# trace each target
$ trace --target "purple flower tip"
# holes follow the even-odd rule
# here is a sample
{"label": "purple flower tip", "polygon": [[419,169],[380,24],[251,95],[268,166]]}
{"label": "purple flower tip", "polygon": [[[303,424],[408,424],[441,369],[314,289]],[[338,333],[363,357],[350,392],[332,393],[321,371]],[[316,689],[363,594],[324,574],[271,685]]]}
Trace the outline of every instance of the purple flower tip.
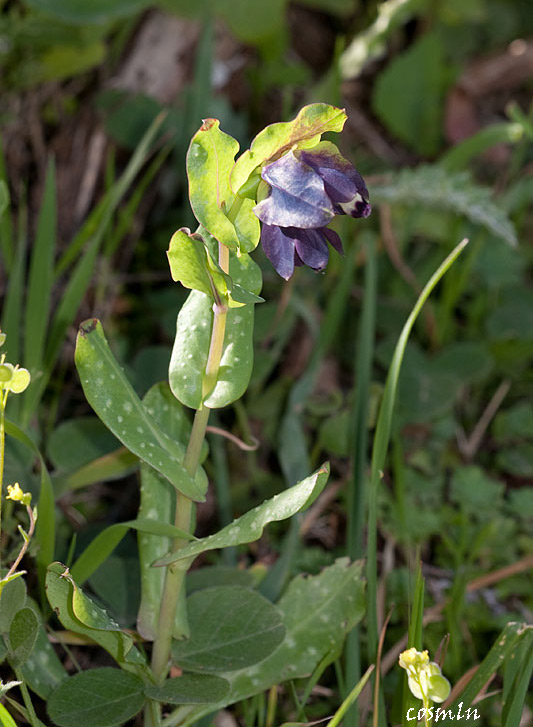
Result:
{"label": "purple flower tip", "polygon": [[364,180],[354,167],[340,154],[335,146],[329,142],[321,142],[314,149],[291,151],[262,169],[261,176],[271,189],[269,195],[255,206],[254,211],[262,223],[261,241],[265,253],[280,276],[287,280],[292,276],[295,265],[306,265],[317,271],[323,270],[327,265],[329,254],[328,242],[342,254],[342,244],[337,234],[325,226],[337,215],[347,214],[355,218],[367,218],[371,212],[368,192]]}

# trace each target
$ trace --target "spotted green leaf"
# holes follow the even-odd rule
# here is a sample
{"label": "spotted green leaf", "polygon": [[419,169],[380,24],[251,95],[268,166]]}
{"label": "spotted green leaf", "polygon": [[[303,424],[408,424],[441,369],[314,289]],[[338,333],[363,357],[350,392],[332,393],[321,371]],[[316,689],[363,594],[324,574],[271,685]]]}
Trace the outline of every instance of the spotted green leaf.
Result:
{"label": "spotted green leaf", "polygon": [[199,674],[185,674],[181,676],[166,680],[163,684],[145,687],[145,693],[149,698],[169,704],[202,704],[218,702],[225,697],[229,690],[229,683],[219,676]]}
{"label": "spotted green leaf", "polygon": [[83,593],[70,576],[66,567],[57,561],[47,568],[46,587],[46,592],[48,600],[63,626],[67,629],[86,636],[106,650],[118,663],[127,663],[133,665],[144,665],[144,660],[140,653],[133,645],[132,637],[121,631],[105,612]]}
{"label": "spotted green leaf", "polygon": [[249,251],[255,248],[259,240],[259,224],[252,211],[253,204],[251,200],[245,200],[238,212],[235,226],[228,216],[235,198],[229,183],[229,177],[239,145],[237,141],[220,130],[218,119],[206,119],[191,141],[187,156],[187,172],[189,183],[189,195],[192,208],[196,218],[204,228],[220,242],[231,249]]}
{"label": "spotted green leaf", "polygon": [[287,519],[310,506],[323,490],[329,476],[329,464],[325,464],[314,473],[302,481],[261,504],[222,529],[217,533],[187,545],[175,553],[171,553],[157,561],[156,565],[163,566],[184,559],[193,558],[202,553],[212,550],[240,545],[256,541],[261,537],[264,527],[269,523]]}
{"label": "spotted green leaf", "polygon": [[207,480],[203,469],[199,468],[194,479],[189,476],[182,464],[185,452],[183,445],[173,440],[157,423],[137,396],[111,352],[100,323],[97,319],[91,319],[81,325],[77,340],[75,360],[86,398],[100,418],[119,440],[133,453],[162,474],[181,492],[195,501],[204,501],[207,487]]}
{"label": "spotted green leaf", "polygon": [[232,189],[237,192],[257,167],[272,159],[277,158],[295,146],[301,148],[314,146],[320,141],[322,133],[331,132],[341,132],[347,117],[344,110],[322,103],[315,103],[303,107],[293,121],[276,123],[268,126],[255,137],[249,149],[240,156],[232,169],[230,179]]}
{"label": "spotted green leaf", "polygon": [[63,681],[52,694],[48,702],[48,712],[51,719],[58,727],[111,727],[125,724],[140,711],[145,701],[143,682],[136,676],[118,669],[103,667],[81,672]]}
{"label": "spotted green leaf", "polygon": [[274,652],[258,664],[234,672],[220,673],[230,684],[230,691],[224,699],[208,708],[199,707],[182,714],[179,724],[185,727],[194,724],[204,715],[265,691],[281,682],[309,676],[327,655],[333,660],[340,654],[345,636],[362,618],[364,611],[364,585],[361,562],[351,563],[344,557],[314,577],[298,576],[292,581],[278,604],[286,630],[285,638]]}
{"label": "spotted green leaf", "polygon": [[[208,357],[213,316],[211,298],[199,291],[192,291],[178,315],[176,335],[169,370],[169,381],[174,396],[185,406],[196,409],[202,404],[202,383]],[[207,397],[205,403],[210,408],[224,407],[242,396],[248,386],[253,366],[253,335],[254,313],[252,304],[238,308],[230,308],[227,315],[223,352],[218,380],[213,390]],[[260,269],[248,255],[244,253],[238,256],[230,252],[230,263],[229,272],[235,290],[250,291],[255,297],[260,291],[262,282]]]}

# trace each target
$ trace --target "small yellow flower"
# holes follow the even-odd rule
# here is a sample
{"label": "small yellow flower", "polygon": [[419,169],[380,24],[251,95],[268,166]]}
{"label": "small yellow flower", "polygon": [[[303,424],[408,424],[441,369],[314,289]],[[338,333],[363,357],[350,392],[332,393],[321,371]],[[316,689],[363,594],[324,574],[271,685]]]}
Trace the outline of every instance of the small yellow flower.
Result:
{"label": "small yellow flower", "polygon": [[25,506],[30,506],[32,496],[31,493],[25,493],[21,488],[18,482],[13,485],[8,485],[7,488],[8,492],[7,499],[9,499],[20,502]]}
{"label": "small yellow flower", "polygon": [[420,652],[413,647],[401,653],[399,657],[399,666],[407,671],[408,677],[408,685],[411,692],[416,698],[423,700],[424,704],[429,703],[429,700],[436,702],[443,702],[448,696],[450,692],[450,685],[448,681],[441,673],[440,667],[434,662],[429,662],[429,655],[427,650]]}

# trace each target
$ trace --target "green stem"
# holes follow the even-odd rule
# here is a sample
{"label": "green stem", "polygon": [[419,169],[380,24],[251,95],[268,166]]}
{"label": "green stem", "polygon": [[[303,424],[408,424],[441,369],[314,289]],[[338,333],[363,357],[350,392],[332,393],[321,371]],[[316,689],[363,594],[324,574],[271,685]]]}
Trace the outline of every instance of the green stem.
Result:
{"label": "green stem", "polygon": [[[166,678],[170,655],[172,635],[174,629],[176,610],[185,579],[187,567],[179,563],[168,566],[163,593],[158,630],[152,653],[152,671],[157,683]],[[210,345],[202,389],[203,401],[213,389],[217,381],[223,349],[227,312],[227,305],[216,302],[213,307],[214,314]],[[189,475],[193,478],[199,465],[200,455],[208,421],[210,410],[202,403],[195,416],[184,461],[184,466]],[[193,504],[192,500],[178,492],[176,500],[175,526],[190,532]],[[229,249],[219,243],[219,264],[224,272],[229,272]],[[178,538],[173,543],[173,552],[181,548],[187,542]],[[187,624],[183,624],[182,628],[183,632]]]}
{"label": "green stem", "polygon": [[8,391],[4,392],[0,392],[0,570],[1,572],[2,549],[2,509],[3,487],[4,467],[5,445],[5,408]]}
{"label": "green stem", "polygon": [[40,723],[35,712],[31,698],[31,697],[25,683],[21,671],[16,668],[14,670],[17,681],[21,682],[19,686],[27,712],[27,716],[32,727],[39,727]]}

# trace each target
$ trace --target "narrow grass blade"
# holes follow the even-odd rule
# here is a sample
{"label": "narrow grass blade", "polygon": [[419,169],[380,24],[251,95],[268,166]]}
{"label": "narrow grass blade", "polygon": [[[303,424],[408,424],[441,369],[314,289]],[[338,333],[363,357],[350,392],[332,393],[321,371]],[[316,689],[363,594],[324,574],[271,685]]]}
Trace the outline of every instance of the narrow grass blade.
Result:
{"label": "narrow grass blade", "polygon": [[38,371],[42,363],[43,351],[50,306],[50,301],[53,278],[53,262],[56,238],[56,230],[57,224],[55,166],[52,159],[48,166],[43,197],[41,202],[36,235],[32,250],[27,293],[25,331],[24,343],[25,347],[24,363],[33,373]]}
{"label": "narrow grass blade", "polygon": [[101,239],[108,228],[114,212],[148,157],[151,146],[165,118],[164,112],[154,120],[144,135],[121,176],[116,183],[109,191],[72,241],[61,258],[56,268],[56,277],[64,273],[77,258],[87,241],[96,234]]}
{"label": "narrow grass blade", "polygon": [[4,349],[8,356],[8,360],[15,364],[20,363],[20,337],[24,284],[27,242],[27,208],[24,203],[19,212],[19,221],[16,248],[7,287],[2,314],[2,329],[7,335],[7,340]]}
{"label": "narrow grass blade", "polygon": [[[418,560],[413,599],[410,615],[408,633],[408,648],[415,647],[418,651],[422,650],[424,601],[424,579],[422,575],[421,564]],[[402,723],[403,727],[409,727],[407,715],[411,706],[417,713],[419,705],[419,702],[410,691],[408,685],[407,675],[403,674],[403,696]]]}
{"label": "narrow grass blade", "polygon": [[32,373],[32,382],[24,399],[22,420],[27,422],[32,406],[32,390],[39,387],[39,378],[42,373],[45,342],[49,317],[53,279],[53,269],[57,230],[57,199],[54,161],[51,160],[48,166],[43,197],[41,203],[36,236],[32,250],[27,291],[24,339],[24,364]]}
{"label": "narrow grass blade", "polygon": [[160,522],[156,520],[138,518],[138,519],[112,525],[104,530],[96,537],[79,557],[70,570],[72,576],[79,585],[83,584],[102,564],[122,541],[129,529],[148,534],[173,539],[178,538],[186,540],[197,540],[194,536],[168,523]]}
{"label": "narrow grass blade", "polygon": [[[438,724],[442,727],[454,727],[456,720],[455,716],[458,711],[459,704],[463,703],[464,708],[472,705],[476,697],[494,674],[509,660],[513,659],[516,652],[522,644],[529,642],[529,647],[533,638],[533,626],[524,623],[510,622],[504,628],[495,641],[489,652],[473,676],[464,689],[456,698],[452,704],[446,704],[446,714],[439,718]],[[504,726],[509,727],[519,725],[519,720]],[[521,696],[517,688],[514,694],[517,699]],[[531,649],[528,656],[531,661]]]}
{"label": "narrow grass blade", "polygon": [[370,677],[374,669],[374,665],[372,664],[352,690],[348,696],[343,702],[331,721],[327,723],[327,727],[338,727],[347,711],[354,703],[360,694],[366,683]]}
{"label": "narrow grass blade", "polygon": [[9,208],[10,206],[10,198],[7,173],[1,140],[0,138],[0,251],[6,271],[9,275],[13,265],[15,256],[14,245],[14,232]]}
{"label": "narrow grass blade", "polygon": [[367,613],[369,649],[370,658],[375,659],[378,644],[377,603],[377,523],[378,493],[390,439],[393,414],[399,377],[406,346],[413,326],[424,304],[434,288],[464,249],[468,241],[465,239],[459,243],[438,268],[425,286],[407,320],[401,333],[393,356],[386,383],[380,408],[373,446],[370,490],[369,495],[367,577],[368,581],[368,608]]}

